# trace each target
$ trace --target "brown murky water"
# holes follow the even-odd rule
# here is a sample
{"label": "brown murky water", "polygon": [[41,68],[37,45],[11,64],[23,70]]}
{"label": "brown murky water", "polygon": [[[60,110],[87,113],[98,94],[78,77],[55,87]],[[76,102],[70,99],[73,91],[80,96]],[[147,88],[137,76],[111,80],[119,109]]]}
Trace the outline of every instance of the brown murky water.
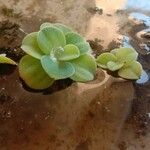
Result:
{"label": "brown murky water", "polygon": [[[86,37],[90,42],[95,54],[123,45],[133,47],[139,52],[139,60],[142,64],[145,71],[141,79],[135,83],[118,79],[110,76],[104,72],[98,71],[97,80],[86,84],[74,83],[66,88],[53,93],[33,92],[24,89],[19,79],[17,69],[13,68],[6,70],[10,66],[5,66],[5,74],[0,74],[0,150],[136,150],[149,150],[150,144],[149,120],[150,106],[150,84],[149,80],[150,70],[150,55],[149,46],[150,38],[147,31],[150,27],[150,10],[147,8],[149,3],[144,2],[138,5],[131,1],[121,0],[74,0],[32,0],[28,1],[24,0],[0,0],[0,43],[0,53],[4,51],[12,57],[18,60],[22,54],[19,47],[22,39],[26,33],[38,30],[40,24],[46,21],[53,22],[60,22],[70,26]],[[146,18],[140,18],[141,13],[146,15]],[[12,25],[12,21],[20,25]],[[131,14],[137,12],[140,14]],[[0,68],[0,73],[3,71]],[[145,35],[145,28],[147,34]],[[8,19],[9,21],[3,22]]]}

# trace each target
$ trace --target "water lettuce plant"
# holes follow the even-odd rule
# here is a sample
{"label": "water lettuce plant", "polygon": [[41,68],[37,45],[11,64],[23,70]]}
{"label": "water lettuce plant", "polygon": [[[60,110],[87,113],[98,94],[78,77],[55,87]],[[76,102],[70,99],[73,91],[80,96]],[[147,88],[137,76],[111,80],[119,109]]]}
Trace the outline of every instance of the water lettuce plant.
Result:
{"label": "water lettuce plant", "polygon": [[40,30],[38,32],[34,32],[29,34],[23,39],[21,48],[27,54],[20,60],[19,67],[19,72],[21,77],[25,82],[28,86],[34,89],[43,89],[47,88],[52,85],[55,80],[70,78],[75,81],[86,82],[94,79],[94,75],[97,67],[95,59],[91,54],[91,49],[89,44],[83,37],[66,26],[58,23],[54,24],[49,23],[45,23],[40,26]]}
{"label": "water lettuce plant", "polygon": [[130,79],[139,79],[142,73],[142,68],[141,64],[137,61],[138,55],[138,54],[134,49],[130,48],[117,48],[119,49],[115,49],[110,52],[108,52],[104,53],[97,57],[97,60],[96,60],[99,67],[110,70],[111,71],[118,71],[118,75],[123,78]]}
{"label": "water lettuce plant", "polygon": [[0,54],[0,65],[2,63],[3,64],[7,64],[16,65],[16,63],[11,59],[7,57],[6,58],[6,54]]}

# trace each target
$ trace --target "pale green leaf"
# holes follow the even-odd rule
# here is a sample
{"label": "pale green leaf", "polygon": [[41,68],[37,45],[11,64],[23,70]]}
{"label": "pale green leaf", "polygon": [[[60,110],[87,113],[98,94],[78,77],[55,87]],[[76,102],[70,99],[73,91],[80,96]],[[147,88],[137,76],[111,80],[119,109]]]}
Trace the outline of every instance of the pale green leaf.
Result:
{"label": "pale green leaf", "polygon": [[65,25],[59,23],[55,23],[54,26],[60,29],[65,35],[70,32],[72,32],[72,29],[71,29]]}
{"label": "pale green leaf", "polygon": [[40,60],[34,58],[28,55],[24,56],[21,60],[19,64],[19,72],[20,76],[29,87],[33,89],[43,89],[47,88],[53,84],[54,80],[55,79],[50,78],[45,72],[41,65],[41,64]]}
{"label": "pale green leaf", "polygon": [[130,48],[120,48],[118,49],[112,50],[111,53],[114,53],[117,58],[117,60],[121,62],[125,62],[130,61],[137,60],[138,54],[134,49]]}
{"label": "pale green leaf", "polygon": [[40,29],[41,30],[48,27],[54,27],[54,24],[48,22],[44,22],[46,23],[41,24]]}
{"label": "pale green leaf", "polygon": [[61,50],[57,49],[59,50],[55,52],[55,56],[59,59],[57,60],[64,61],[68,61],[79,57],[80,55],[80,53],[78,47],[72,44],[70,44],[66,45],[63,49],[64,50]]}
{"label": "pale green leaf", "polygon": [[53,48],[63,47],[67,44],[66,43],[65,37],[62,31],[55,27],[47,27],[43,28],[43,29],[39,31],[37,38],[38,44],[41,50],[46,54],[50,54],[50,53]]}
{"label": "pale green leaf", "polygon": [[40,59],[44,54],[40,49],[37,42],[37,38],[38,32],[34,32],[29,34],[23,39],[21,49],[22,47],[23,51],[32,56],[38,59]]}
{"label": "pale green leaf", "polygon": [[49,56],[43,56],[41,60],[41,63],[43,68],[48,75],[53,78],[57,80],[59,79],[63,79],[67,78],[71,76],[75,73],[75,70],[72,64],[68,62],[59,62],[54,59],[53,59]]}
{"label": "pale green leaf", "polygon": [[68,34],[66,33],[71,32],[73,31],[68,27],[65,25],[58,23],[53,24],[51,23],[45,22],[47,23],[43,23],[40,27],[40,31],[41,30],[46,27],[53,27],[51,26],[59,28],[64,34]]}
{"label": "pale green leaf", "polygon": [[93,56],[86,54],[84,55],[82,55],[78,58],[70,62],[73,64],[73,65],[75,69],[75,74],[70,78],[76,81],[83,82],[89,81],[94,79],[95,71],[96,73],[96,67],[97,69],[95,58]]}
{"label": "pale green leaf", "polygon": [[0,63],[8,64],[15,65],[17,64],[11,59],[5,56],[5,54],[0,54]]}
{"label": "pale green leaf", "polygon": [[69,44],[75,44],[79,43],[86,42],[84,38],[80,35],[76,33],[72,32],[71,32],[67,34],[66,35],[66,43]]}
{"label": "pale green leaf", "polygon": [[130,79],[139,79],[142,73],[142,69],[143,71],[141,64],[140,63],[136,61],[131,61],[133,62],[129,62],[131,63],[127,65],[129,66],[122,67],[118,72],[119,76],[123,78]]}
{"label": "pale green leaf", "polygon": [[110,60],[107,64],[108,69],[112,71],[114,71],[118,70],[123,67],[124,64],[122,63],[115,62],[111,61]]}
{"label": "pale green leaf", "polygon": [[108,67],[107,64],[109,61],[114,62],[118,61],[117,60],[116,56],[108,52],[104,53],[98,56],[96,62],[97,60],[97,65],[105,69],[109,68]]}
{"label": "pale green leaf", "polygon": [[115,55],[117,54],[115,53],[119,50],[118,49],[114,49],[109,52]]}
{"label": "pale green leaf", "polygon": [[88,52],[90,53],[92,51],[90,46],[88,42],[83,42],[79,43],[74,44],[79,48],[80,54],[81,55],[82,55]]}

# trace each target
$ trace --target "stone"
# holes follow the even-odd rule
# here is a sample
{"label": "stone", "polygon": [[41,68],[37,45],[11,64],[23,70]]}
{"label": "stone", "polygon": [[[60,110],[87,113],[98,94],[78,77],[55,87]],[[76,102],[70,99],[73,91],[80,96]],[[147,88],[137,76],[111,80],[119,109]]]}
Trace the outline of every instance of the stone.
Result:
{"label": "stone", "polygon": [[[22,87],[22,85],[18,79],[18,74],[19,73],[15,72],[11,75],[5,77],[7,78],[4,80],[0,77],[0,88],[4,88],[8,92],[10,96],[15,97],[16,101],[15,104],[11,104],[11,120],[5,120],[5,131],[7,131],[7,138],[10,139],[5,146],[8,148],[14,149],[16,145],[16,140],[18,144],[19,142],[18,149],[23,149],[25,143],[27,149],[34,149],[36,143],[38,143],[38,149],[44,149],[44,144],[45,146],[49,145],[52,149],[66,150],[68,146],[70,150],[80,149],[81,143],[85,143],[81,145],[88,149],[90,146],[90,150],[108,149],[116,143],[119,137],[121,129],[128,114],[130,110],[131,105],[134,94],[134,90],[132,82],[110,76],[103,70],[99,69],[95,80],[87,83],[74,83],[70,86],[65,89],[49,94],[45,95],[41,92],[39,93],[27,91]],[[55,139],[50,141],[48,140],[50,135],[54,135]],[[3,124],[0,124],[0,129],[3,130]],[[21,131],[21,135],[16,133],[17,131]],[[4,106],[0,108],[4,110],[6,109]],[[40,126],[40,128],[35,128],[36,125]],[[47,120],[44,118],[48,116]]]}

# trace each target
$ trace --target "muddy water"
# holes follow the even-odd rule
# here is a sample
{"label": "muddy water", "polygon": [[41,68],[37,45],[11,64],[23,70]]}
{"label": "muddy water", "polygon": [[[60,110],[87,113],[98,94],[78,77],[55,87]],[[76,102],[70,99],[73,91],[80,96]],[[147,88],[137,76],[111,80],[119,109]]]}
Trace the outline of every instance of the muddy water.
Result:
{"label": "muddy water", "polygon": [[139,52],[139,61],[142,63],[144,70],[142,77],[135,83],[119,81],[114,78],[105,78],[105,74],[100,73],[100,78],[98,79],[101,84],[101,88],[97,88],[97,84],[89,83],[88,85],[73,85],[63,90],[51,94],[45,95],[42,93],[33,93],[25,90],[22,85],[18,77],[17,70],[10,74],[0,76],[0,90],[1,94],[0,109],[0,150],[127,150],[143,149],[148,150],[150,146],[149,121],[148,115],[150,112],[150,107],[149,103],[150,97],[150,84],[149,80],[150,70],[150,58],[149,47],[150,37],[143,35],[150,27],[149,23],[150,17],[150,2],[147,0],[96,0],[45,0],[33,0],[29,1],[23,0],[1,0],[0,6],[2,11],[0,14],[0,20],[2,21],[7,19],[20,24],[20,31],[24,35],[29,32],[38,30],[40,24],[45,21],[56,22],[61,22],[72,27],[83,35],[94,44],[94,49],[96,54],[122,45],[128,47],[133,47]]}

